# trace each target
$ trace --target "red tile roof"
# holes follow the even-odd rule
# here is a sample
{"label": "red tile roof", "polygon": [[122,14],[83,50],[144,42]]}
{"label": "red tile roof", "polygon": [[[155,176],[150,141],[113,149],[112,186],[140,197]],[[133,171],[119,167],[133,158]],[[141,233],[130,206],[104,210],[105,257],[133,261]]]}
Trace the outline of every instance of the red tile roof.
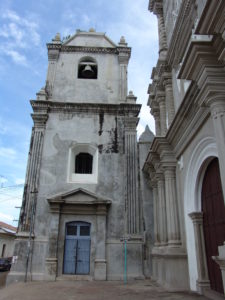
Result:
{"label": "red tile roof", "polygon": [[0,227],[2,227],[8,229],[12,231],[15,231],[16,233],[17,228],[15,227],[0,221]]}

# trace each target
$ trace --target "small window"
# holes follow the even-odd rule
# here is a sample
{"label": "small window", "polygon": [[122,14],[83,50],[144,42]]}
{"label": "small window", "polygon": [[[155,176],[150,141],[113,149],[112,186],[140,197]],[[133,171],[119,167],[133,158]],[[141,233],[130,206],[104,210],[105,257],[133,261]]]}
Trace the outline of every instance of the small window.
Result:
{"label": "small window", "polygon": [[76,236],[77,234],[77,226],[72,225],[68,225],[67,228],[67,235],[71,235]]}
{"label": "small window", "polygon": [[89,236],[90,234],[90,226],[89,225],[87,226],[80,226],[80,236]]}
{"label": "small window", "polygon": [[68,162],[68,182],[73,182],[90,184],[97,183],[98,179],[98,147],[90,144],[75,144],[74,146],[69,149]]}
{"label": "small window", "polygon": [[4,257],[5,256],[6,244],[3,244],[2,251],[2,257]]}
{"label": "small window", "polygon": [[92,172],[93,156],[91,154],[87,153],[78,153],[80,154],[76,155],[75,164],[75,173],[80,174],[92,174]]}
{"label": "small window", "polygon": [[78,69],[78,78],[83,79],[97,79],[97,65],[96,60],[90,57],[84,57],[86,58],[82,58],[79,64]]}

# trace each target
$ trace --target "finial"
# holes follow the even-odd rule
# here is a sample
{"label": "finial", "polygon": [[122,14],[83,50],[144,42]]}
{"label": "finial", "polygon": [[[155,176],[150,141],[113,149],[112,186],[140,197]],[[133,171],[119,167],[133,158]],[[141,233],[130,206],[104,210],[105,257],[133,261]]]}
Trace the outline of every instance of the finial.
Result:
{"label": "finial", "polygon": [[121,36],[120,40],[119,45],[123,46],[127,46],[127,44],[124,36]]}
{"label": "finial", "polygon": [[60,35],[60,33],[57,33],[55,37],[55,40],[60,41],[61,40]]}
{"label": "finial", "polygon": [[134,96],[134,95],[132,90],[129,91],[129,96]]}
{"label": "finial", "polygon": [[45,89],[45,87],[42,87],[38,93],[36,93],[37,97],[37,100],[47,100],[47,95]]}
{"label": "finial", "polygon": [[61,43],[61,40],[60,33],[59,34],[58,32],[52,40],[53,43]]}
{"label": "finial", "polygon": [[130,103],[136,103],[136,101],[137,97],[133,94],[133,91],[129,91],[129,93],[127,97],[126,98],[127,102]]}

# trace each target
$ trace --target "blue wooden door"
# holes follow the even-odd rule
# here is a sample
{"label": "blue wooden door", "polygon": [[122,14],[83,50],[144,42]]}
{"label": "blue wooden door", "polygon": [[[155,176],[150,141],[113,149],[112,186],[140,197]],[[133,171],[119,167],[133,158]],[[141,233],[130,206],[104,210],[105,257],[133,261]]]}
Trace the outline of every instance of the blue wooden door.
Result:
{"label": "blue wooden door", "polygon": [[64,274],[89,274],[90,268],[90,224],[85,222],[71,222],[66,224],[66,236],[65,240],[64,259],[64,271],[63,269]]}

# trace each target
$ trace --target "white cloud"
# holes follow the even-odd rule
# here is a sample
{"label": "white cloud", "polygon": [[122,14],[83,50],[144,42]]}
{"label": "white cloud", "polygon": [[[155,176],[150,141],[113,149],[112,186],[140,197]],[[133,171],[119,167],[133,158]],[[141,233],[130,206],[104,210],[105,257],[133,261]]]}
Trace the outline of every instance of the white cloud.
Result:
{"label": "white cloud", "polygon": [[16,151],[14,149],[6,147],[0,147],[0,157],[7,159],[15,159],[16,155]]}
{"label": "white cloud", "polygon": [[[31,132],[31,128],[30,126],[26,126],[23,124],[14,120],[4,119],[0,114],[0,135],[3,135],[12,136],[15,140],[15,136],[16,137],[20,139],[23,137],[23,142],[25,139],[27,143],[28,142],[30,138]],[[16,131],[15,129],[16,127]]]}
{"label": "white cloud", "polygon": [[0,212],[0,220],[2,221],[6,220],[7,221],[11,221],[15,218],[11,215],[10,215],[3,213]]}
{"label": "white cloud", "polygon": [[15,180],[15,184],[18,185],[24,184],[25,180],[24,178],[16,178]]}
{"label": "white cloud", "polygon": [[2,21],[4,22],[0,30],[0,37],[2,38],[1,45],[0,49],[2,54],[6,55],[12,58],[13,62],[24,66],[28,66],[27,60],[25,54],[25,50],[31,48],[32,45],[39,46],[40,44],[40,36],[38,32],[39,26],[37,22],[35,22],[28,17],[23,16],[23,17],[19,16],[16,12],[11,10],[6,10],[2,15]]}
{"label": "white cloud", "polygon": [[10,56],[15,63],[20,65],[27,66],[28,64],[26,57],[18,52],[14,50],[9,50],[5,49],[4,52],[7,56]]}
{"label": "white cloud", "polygon": [[8,182],[8,179],[1,175],[0,176],[0,185],[1,187],[4,183]]}

